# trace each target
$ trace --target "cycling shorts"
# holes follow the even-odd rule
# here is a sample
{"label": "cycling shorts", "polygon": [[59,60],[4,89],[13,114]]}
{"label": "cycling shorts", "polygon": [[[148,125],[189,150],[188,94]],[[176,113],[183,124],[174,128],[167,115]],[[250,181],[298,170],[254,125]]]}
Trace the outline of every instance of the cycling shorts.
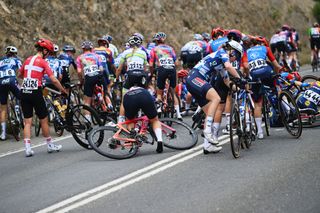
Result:
{"label": "cycling shorts", "polygon": [[88,97],[92,97],[93,95],[94,89],[96,84],[102,85],[104,88],[105,93],[106,91],[107,86],[105,81],[101,74],[97,74],[99,75],[89,76],[85,76],[84,91],[84,95],[86,95]]}
{"label": "cycling shorts", "polygon": [[146,87],[148,82],[148,77],[146,72],[142,70],[130,70],[132,71],[128,71],[125,75],[125,82],[123,86],[124,88],[129,89],[133,86]]}
{"label": "cycling shorts", "polygon": [[202,53],[200,52],[190,53],[187,51],[182,51],[180,55],[180,57],[183,63],[183,65],[190,69],[192,69],[202,58]]}
{"label": "cycling shorts", "polygon": [[206,100],[206,95],[208,91],[212,88],[211,84],[204,80],[203,77],[194,73],[187,77],[186,83],[187,89],[195,99],[198,103],[200,107],[201,107],[205,106],[208,102],[207,98]]}
{"label": "cycling shorts", "polygon": [[71,81],[69,69],[69,67],[62,67],[62,75],[61,84],[64,85],[67,83],[70,83]]}
{"label": "cycling shorts", "polygon": [[42,94],[42,88],[39,87],[37,90],[32,90],[34,91],[28,90],[21,90],[21,107],[23,112],[24,118],[32,118],[33,116],[33,110],[34,108],[35,112],[39,119],[43,119],[48,115],[48,111],[46,106],[45,101]]}
{"label": "cycling shorts", "polygon": [[319,50],[320,48],[320,38],[311,38],[310,41],[310,46],[312,50],[316,48]]}
{"label": "cycling shorts", "polygon": [[277,48],[279,52],[288,53],[292,51],[292,49],[289,43],[288,43],[284,41],[280,41],[282,42],[277,42]]}
{"label": "cycling shorts", "polygon": [[125,114],[126,118],[131,119],[135,118],[137,115],[139,110],[141,109],[146,116],[150,119],[154,119],[157,115],[157,111],[155,105],[154,100],[150,93],[146,89],[140,88],[128,91],[124,96],[123,101],[123,105],[125,110]]}
{"label": "cycling shorts", "polygon": [[8,94],[10,90],[18,100],[19,98],[20,100],[20,91],[18,87],[18,83],[15,77],[7,77],[9,78],[4,78],[0,79],[0,101],[1,105],[5,105],[7,104]]}
{"label": "cycling shorts", "polygon": [[[275,88],[275,82],[272,77],[274,73],[272,67],[268,66],[266,66],[264,67],[250,71],[250,75],[252,76],[252,80],[254,81],[258,81],[260,79],[263,85],[268,86],[271,88]],[[254,84],[252,86],[252,93],[253,91],[252,97],[255,102],[258,102],[261,98],[263,94],[263,92],[261,86],[262,85]]]}
{"label": "cycling shorts", "polygon": [[221,75],[218,75],[214,81],[213,80],[214,84],[211,84],[215,90],[216,90],[219,95],[221,99],[220,103],[222,104],[226,103],[226,100],[229,93],[229,87],[225,84],[223,79]]}
{"label": "cycling shorts", "polygon": [[157,85],[158,89],[163,90],[165,88],[166,80],[167,79],[169,79],[171,88],[175,88],[176,86],[177,77],[176,76],[176,71],[173,67],[173,69],[167,69],[162,67],[158,67],[157,70]]}

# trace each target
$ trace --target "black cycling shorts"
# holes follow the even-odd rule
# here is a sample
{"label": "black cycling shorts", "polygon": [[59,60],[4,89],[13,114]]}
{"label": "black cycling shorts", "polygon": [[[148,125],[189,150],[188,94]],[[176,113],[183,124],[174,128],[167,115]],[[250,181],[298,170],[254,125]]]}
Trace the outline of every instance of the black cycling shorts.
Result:
{"label": "black cycling shorts", "polygon": [[35,112],[39,119],[43,119],[48,115],[48,111],[46,107],[45,101],[43,97],[42,90],[42,88],[38,88],[37,90],[32,90],[34,91],[28,90],[21,90],[21,107],[23,112],[24,118],[32,118],[33,116],[33,110],[34,108]]}
{"label": "black cycling shorts", "polygon": [[208,91],[212,88],[211,84],[210,84],[206,81],[199,75],[191,73],[192,74],[188,76],[186,81],[186,85],[187,89],[199,105],[201,107],[205,106],[209,101],[206,99],[206,95]]}
{"label": "black cycling shorts", "polygon": [[157,111],[155,106],[154,99],[148,91],[148,90],[141,88],[138,89],[130,90],[124,95],[123,101],[123,105],[125,110],[125,114],[126,118],[131,119],[135,118],[136,117],[139,110],[141,109],[146,116],[150,119],[154,119],[157,115]]}
{"label": "black cycling shorts", "polygon": [[183,63],[183,65],[190,69],[192,69],[202,58],[203,57],[201,52],[190,53],[187,51],[182,51],[180,55],[180,57]]}
{"label": "black cycling shorts", "polygon": [[226,100],[229,93],[229,88],[224,82],[223,77],[222,79],[221,75],[218,75],[216,79],[213,82],[212,87],[216,90],[219,95],[221,99],[220,103],[222,104],[226,103]]}
{"label": "black cycling shorts", "polygon": [[175,88],[176,86],[177,77],[176,76],[176,71],[173,67],[173,69],[167,69],[162,67],[158,67],[157,70],[157,85],[158,89],[163,90],[165,87],[166,79],[169,79],[171,88]]}
{"label": "black cycling shorts", "polygon": [[70,83],[71,81],[70,73],[69,68],[70,67],[67,67],[63,66],[62,69],[62,75],[61,84],[64,85],[67,83]]}
{"label": "black cycling shorts", "polygon": [[288,43],[284,41],[280,41],[282,42],[278,42],[277,45],[278,51],[281,52],[286,53],[284,52],[288,53],[292,51],[292,49],[289,43]]}
{"label": "black cycling shorts", "polygon": [[104,90],[106,90],[107,86],[104,79],[102,75],[98,74],[99,75],[91,76],[85,76],[84,89],[84,95],[86,95],[88,97],[92,97],[94,91],[95,85],[99,84],[104,86]]}
{"label": "black cycling shorts", "polygon": [[146,72],[142,70],[130,70],[132,71],[128,71],[125,75],[125,82],[123,86],[125,89],[129,89],[133,86],[146,87],[148,83],[148,76]]}
{"label": "black cycling shorts", "polygon": [[4,78],[0,79],[0,101],[1,105],[5,105],[7,104],[8,94],[10,90],[18,100],[19,98],[20,100],[20,91],[18,87],[18,83],[15,77],[7,77],[9,78]]}
{"label": "black cycling shorts", "polygon": [[320,38],[311,38],[310,41],[310,46],[312,50],[316,48],[319,50],[320,48]]}

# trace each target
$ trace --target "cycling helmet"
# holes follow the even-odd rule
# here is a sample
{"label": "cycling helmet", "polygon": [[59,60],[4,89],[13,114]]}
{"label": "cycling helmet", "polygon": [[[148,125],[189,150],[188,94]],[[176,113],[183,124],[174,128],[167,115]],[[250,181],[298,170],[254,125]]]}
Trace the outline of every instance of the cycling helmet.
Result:
{"label": "cycling helmet", "polygon": [[157,33],[153,36],[153,40],[156,41],[162,41],[160,40],[164,41],[166,38],[166,34],[163,32],[159,32]]}
{"label": "cycling helmet", "polygon": [[182,78],[188,76],[189,72],[187,70],[181,69],[183,70],[178,71],[178,78]]}
{"label": "cycling helmet", "polygon": [[243,48],[241,44],[236,41],[232,40],[229,41],[225,44],[227,45],[225,46],[230,47],[238,52],[242,58],[243,52]]}
{"label": "cycling helmet", "polygon": [[6,54],[9,53],[17,53],[18,51],[16,47],[12,46],[7,46],[6,49]]}
{"label": "cycling helmet", "polygon": [[210,39],[210,37],[209,33],[203,33],[201,34],[204,40],[209,41]]}
{"label": "cycling helmet", "polygon": [[93,45],[91,41],[87,40],[88,41],[83,41],[81,45],[81,48],[84,49],[92,49],[93,47]]}
{"label": "cycling helmet", "polygon": [[70,51],[74,53],[76,52],[75,48],[73,46],[69,45],[65,45],[62,50],[65,52]]}
{"label": "cycling helmet", "polygon": [[56,54],[59,50],[59,46],[55,44],[54,45],[54,51]]}
{"label": "cycling helmet", "polygon": [[110,43],[109,42],[108,38],[105,36],[101,36],[103,37],[98,38],[97,42],[98,40],[98,43],[102,42],[106,44]]}
{"label": "cycling helmet", "polygon": [[242,38],[242,34],[239,30],[234,29],[230,30],[227,34],[227,36],[229,40],[233,40],[239,42],[240,42]]}
{"label": "cycling helmet", "polygon": [[266,38],[262,36],[255,36],[253,39],[258,43],[262,44],[266,46],[269,46],[269,44]]}
{"label": "cycling helmet", "polygon": [[200,34],[194,34],[194,39],[197,40],[203,40],[204,39],[202,35]]}
{"label": "cycling helmet", "polygon": [[134,33],[133,36],[136,36],[140,38],[142,42],[144,40],[144,36],[142,34],[138,33]]}
{"label": "cycling helmet", "polygon": [[108,34],[103,37],[106,37],[109,43],[112,43],[110,42],[114,39],[113,38],[111,35]]}
{"label": "cycling helmet", "polygon": [[141,45],[142,41],[140,37],[136,36],[131,36],[128,40],[128,42],[130,46],[137,45]]}
{"label": "cycling helmet", "polygon": [[284,24],[281,28],[283,31],[288,30],[290,30],[290,26],[286,24]]}
{"label": "cycling helmet", "polygon": [[41,47],[48,50],[52,52],[54,51],[54,47],[52,42],[51,41],[46,39],[41,38],[35,43],[35,47]]}
{"label": "cycling helmet", "polygon": [[221,29],[223,28],[217,27],[219,28],[213,28],[211,34],[211,38],[213,39],[219,36],[219,35],[223,36],[225,34],[225,30]]}

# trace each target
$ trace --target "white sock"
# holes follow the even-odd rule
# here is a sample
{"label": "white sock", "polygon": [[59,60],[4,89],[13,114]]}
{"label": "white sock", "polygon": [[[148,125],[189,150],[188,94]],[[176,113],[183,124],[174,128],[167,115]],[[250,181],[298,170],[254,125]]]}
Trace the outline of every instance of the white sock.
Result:
{"label": "white sock", "polygon": [[255,119],[257,124],[258,134],[263,133],[262,126],[262,117],[258,117],[256,118]]}
{"label": "white sock", "polygon": [[155,134],[157,138],[157,142],[162,142],[163,141],[162,136],[162,129],[161,128],[158,128],[154,129]]}
{"label": "white sock", "polygon": [[52,139],[49,135],[49,137],[45,138],[45,140],[47,144],[48,145],[52,144]]}
{"label": "white sock", "polygon": [[214,122],[212,127],[212,131],[214,136],[218,137],[219,130],[220,128],[220,124],[222,123],[216,123]]}
{"label": "white sock", "polygon": [[206,148],[210,146],[211,145],[207,139],[205,137],[204,140],[203,147]]}
{"label": "white sock", "polygon": [[31,143],[30,139],[26,138],[24,140],[25,148],[26,150],[30,150],[31,148]]}
{"label": "white sock", "polygon": [[211,131],[212,126],[213,118],[214,117],[208,116],[206,118],[205,124],[205,128],[204,132],[211,133],[212,129]]}
{"label": "white sock", "polygon": [[118,123],[126,122],[125,121],[125,116],[119,115],[118,118]]}
{"label": "white sock", "polygon": [[226,117],[226,125],[229,125],[230,123],[230,113],[225,113]]}
{"label": "white sock", "polygon": [[181,118],[180,109],[179,105],[175,105],[174,107],[178,118]]}
{"label": "white sock", "polygon": [[6,131],[6,122],[2,122],[1,124],[2,130],[1,135],[5,135]]}
{"label": "white sock", "polygon": [[186,103],[185,106],[186,111],[187,110],[190,109],[190,104]]}

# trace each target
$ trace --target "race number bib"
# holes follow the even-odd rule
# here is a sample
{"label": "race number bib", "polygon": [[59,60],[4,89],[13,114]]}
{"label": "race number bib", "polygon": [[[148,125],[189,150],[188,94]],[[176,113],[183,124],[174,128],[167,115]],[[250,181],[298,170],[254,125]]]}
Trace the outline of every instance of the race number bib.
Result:
{"label": "race number bib", "polygon": [[173,58],[160,58],[159,61],[160,66],[167,67],[172,67],[174,66],[174,62]]}
{"label": "race number bib", "polygon": [[24,78],[22,85],[22,89],[29,90],[34,90],[38,89],[38,79],[30,78]]}
{"label": "race number bib", "polygon": [[317,93],[311,90],[307,90],[304,94],[304,96],[303,97],[317,105],[319,105],[320,101],[320,95]]}
{"label": "race number bib", "polygon": [[267,64],[265,60],[261,59],[259,59],[249,62],[249,67],[250,71],[254,69],[257,69],[262,67],[267,66]]}
{"label": "race number bib", "polygon": [[188,50],[189,53],[193,54],[197,52],[201,52],[202,51],[201,47],[196,45],[193,45],[189,47]]}
{"label": "race number bib", "polygon": [[15,71],[11,69],[8,69],[4,71],[0,71],[0,78],[8,77],[15,76]]}
{"label": "race number bib", "polygon": [[105,63],[106,61],[107,63],[107,58],[103,55],[99,55],[99,56],[101,60],[101,62]]}
{"label": "race number bib", "polygon": [[133,62],[128,62],[127,65],[127,69],[128,71],[133,70],[142,70],[144,69],[143,64],[135,61],[131,61]]}
{"label": "race number bib", "polygon": [[84,69],[84,74],[86,75],[90,75],[94,73],[99,72],[99,69],[97,65],[89,65],[91,66],[86,66]]}

